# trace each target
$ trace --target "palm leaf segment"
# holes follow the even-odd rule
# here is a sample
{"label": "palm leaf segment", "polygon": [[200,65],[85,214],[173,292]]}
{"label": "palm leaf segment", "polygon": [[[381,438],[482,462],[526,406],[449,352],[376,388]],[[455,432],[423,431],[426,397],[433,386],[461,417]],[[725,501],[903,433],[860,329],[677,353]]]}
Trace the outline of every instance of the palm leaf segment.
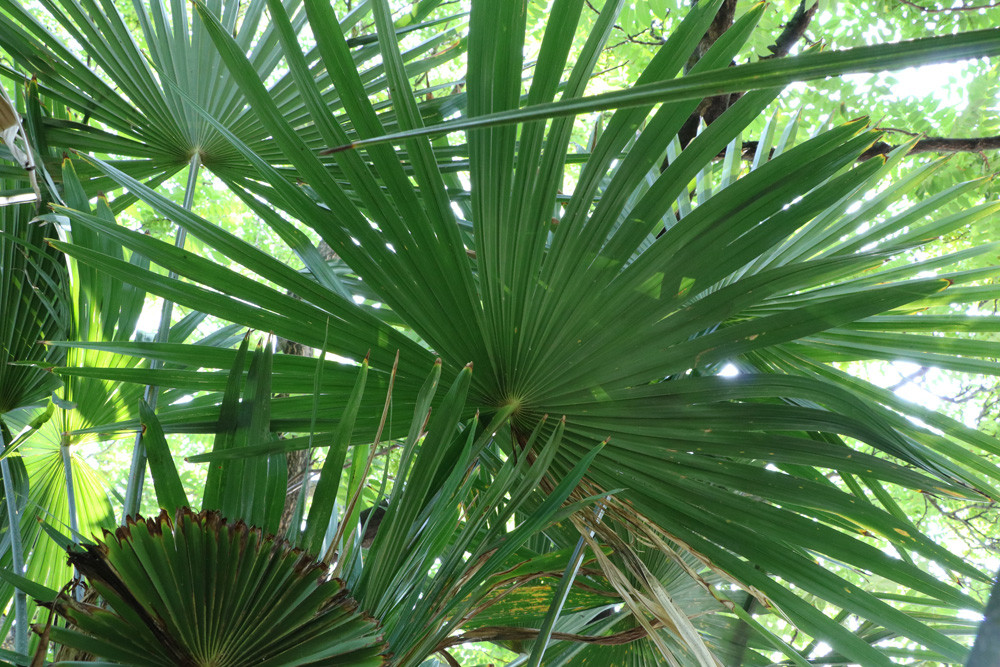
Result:
{"label": "palm leaf segment", "polygon": [[113,533],[105,533],[105,541],[71,552],[70,560],[88,580],[106,604],[83,603],[64,593],[53,602],[54,609],[71,622],[71,629],[51,627],[51,638],[113,661],[135,665],[267,665],[271,667],[320,664],[385,665],[378,624],[357,610],[340,580],[327,578],[324,565],[284,542],[239,522],[230,525],[215,512],[196,513],[183,508],[172,518],[164,511],[154,519],[135,518]]}
{"label": "palm leaf segment", "polygon": [[[431,415],[429,409],[437,390],[442,365],[436,363],[424,384],[379,527],[370,547],[359,539],[367,524],[358,507],[372,461],[370,445],[355,445],[349,466],[344,465],[368,379],[368,366],[364,361],[313,492],[308,514],[290,522],[287,538],[307,552],[319,554],[347,584],[359,607],[382,622],[394,665],[422,665],[429,654],[449,648],[456,629],[474,627],[483,634],[477,615],[519,592],[519,586],[561,565],[563,555],[535,558],[527,543],[577,508],[591,514],[592,498],[571,506],[566,503],[598,450],[594,449],[546,495],[537,489],[559,444],[559,432],[527,456],[500,461],[493,452],[478,456],[490,438],[477,435],[476,423],[461,423],[472,369],[464,369]],[[258,349],[250,359],[243,389],[243,366],[249,343],[248,338],[239,349],[221,412],[230,428],[219,433],[213,452],[196,458],[211,461],[203,504],[260,526],[277,525],[286,489],[284,459],[269,467],[260,445],[276,448],[266,431],[271,399],[271,348]],[[189,503],[156,416],[144,404],[141,415],[157,501],[162,508],[183,508]],[[172,637],[198,635],[200,618],[233,614],[221,607],[200,608],[221,597],[231,581],[210,563],[204,566],[206,586],[221,580],[224,584],[207,595],[180,593],[193,606],[174,616],[178,632],[155,632],[152,638],[176,658]],[[607,594],[574,595],[573,609],[608,605]],[[256,635],[231,627],[219,629],[235,642]],[[322,632],[333,654],[344,643],[338,633]],[[336,503],[342,493],[347,504],[343,519],[337,522]],[[101,569],[81,567],[93,580],[108,579]],[[145,557],[151,567],[172,569],[172,562]],[[72,635],[67,643],[80,649],[88,642]],[[491,632],[510,633],[506,620]],[[482,634],[459,637],[458,643],[477,640]],[[340,663],[356,664],[351,656],[340,656]],[[238,411],[254,415],[245,421],[235,416]],[[110,636],[110,629],[93,630],[101,637]],[[163,590],[172,592],[174,583],[165,581]],[[153,552],[134,548],[141,558]],[[132,536],[138,527],[118,531]],[[137,583],[122,577],[122,587]],[[254,592],[268,598],[272,590]]]}
{"label": "palm leaf segment", "polygon": [[[94,433],[78,433],[95,425],[123,420],[134,412],[141,387],[132,386],[117,388],[107,381],[90,378],[67,378],[54,392],[58,402],[21,441],[17,465],[23,460],[28,476],[27,504],[21,519],[21,531],[27,562],[27,573],[37,582],[51,586],[61,585],[71,571],[59,546],[43,535],[39,520],[87,535],[114,525],[113,512],[107,494],[107,483],[78,455],[75,446],[99,439]],[[94,350],[81,350],[41,344],[54,338],[107,342],[133,337],[146,293],[89,267],[73,262],[67,267],[64,259],[49,259],[57,270],[52,276],[36,275],[34,285],[48,285],[60,295],[61,310],[55,310],[62,332],[27,329],[38,351],[29,361],[61,364],[132,368],[145,365],[134,357]],[[39,220],[31,224],[39,238],[65,235],[82,245],[122,258],[121,246],[74,222],[60,228],[64,218],[51,225]],[[68,159],[63,169],[64,196],[76,209],[90,211],[90,205]],[[93,212],[99,217],[112,219],[106,199],[100,198]],[[33,411],[16,414],[22,425],[40,411],[36,404]],[[0,586],[0,600],[13,593],[6,582]],[[136,255],[133,266],[143,267],[149,264]],[[44,294],[39,290],[23,290],[25,296]],[[42,370],[23,365],[37,373]]]}
{"label": "palm leaf segment", "polygon": [[61,383],[57,377],[42,366],[32,366],[27,362],[37,362],[51,366],[59,365],[64,351],[45,348],[40,341],[65,336],[68,317],[68,295],[65,290],[65,268],[60,265],[57,254],[44,246],[44,239],[54,233],[52,226],[30,222],[35,213],[33,205],[0,207],[0,312],[4,313],[0,337],[0,415],[46,401]]}
{"label": "palm leaf segment", "polygon": [[[0,207],[0,360],[0,466],[4,492],[0,501],[0,530],[5,534],[0,549],[0,564],[24,572],[24,558],[33,546],[31,532],[38,532],[29,494],[29,476],[35,473],[15,450],[19,442],[15,438],[43,426],[52,416],[54,407],[49,398],[62,383],[48,368],[60,364],[65,357],[65,351],[44,348],[41,339],[65,336],[70,312],[69,295],[65,285],[65,269],[53,249],[44,247],[44,238],[52,233],[53,226],[33,222],[34,204]],[[0,585],[0,601],[5,607],[15,598],[0,628],[5,635],[17,616],[18,648],[26,648],[28,603],[23,594],[17,595],[12,587],[3,581]],[[19,184],[3,178],[2,187],[12,189]]]}

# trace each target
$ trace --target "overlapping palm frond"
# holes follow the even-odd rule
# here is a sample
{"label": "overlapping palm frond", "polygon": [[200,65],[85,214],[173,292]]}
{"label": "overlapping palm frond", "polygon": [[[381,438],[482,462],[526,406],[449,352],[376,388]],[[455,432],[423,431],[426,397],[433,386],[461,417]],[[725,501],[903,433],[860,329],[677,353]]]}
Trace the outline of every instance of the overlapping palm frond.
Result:
{"label": "overlapping palm frond", "polygon": [[[58,252],[46,246],[43,239],[54,236],[52,226],[31,222],[36,212],[33,203],[0,208],[1,224],[0,247],[3,276],[0,282],[0,307],[4,313],[3,326],[2,360],[0,364],[0,414],[47,402],[53,390],[61,385],[61,381],[44,366],[57,366],[65,352],[54,349],[45,349],[42,340],[65,337],[68,317],[68,301],[64,292],[65,270],[59,260]],[[23,362],[36,361],[41,364],[36,367]],[[4,190],[14,189],[10,183],[4,183]]]}
{"label": "overlapping palm frond", "polygon": [[[254,175],[238,151],[191,107],[190,102],[208,111],[258,153],[273,162],[281,153],[225,69],[201,22],[192,19],[187,3],[157,1],[145,3],[46,2],[43,15],[16,0],[0,3],[0,39],[16,68],[3,68],[0,72],[16,82],[27,72],[37,78],[43,103],[50,107],[39,152],[75,150],[113,156],[117,164],[145,182],[158,185],[182,171],[196,155],[202,165],[221,176],[241,181]],[[264,0],[248,2],[213,0],[207,5],[241,49],[247,52],[258,79],[270,81],[269,93],[285,118],[296,127],[308,124],[308,114],[288,74],[280,69],[282,54],[274,29],[266,19]],[[407,55],[409,75],[418,76],[437,63],[439,50],[449,59],[460,53],[462,43],[453,27],[412,48]],[[352,64],[365,68],[363,88],[372,95],[386,88],[381,66],[370,62],[377,53],[376,36],[360,34],[350,42]],[[305,54],[325,105],[333,109],[342,104],[328,74],[317,67],[315,52]],[[438,1],[423,3],[397,22],[393,31],[403,36],[419,28]],[[301,1],[289,0],[283,2],[297,38],[306,23]],[[114,181],[84,172],[84,186],[89,193],[117,188]],[[345,31],[354,28],[365,16],[365,3],[342,19]],[[323,139],[308,127],[300,136],[311,145],[321,148]],[[117,211],[135,200],[126,196],[114,205]]]}
{"label": "overlapping palm frond", "polygon": [[[421,665],[431,654],[449,649],[455,629],[475,627],[476,616],[502,600],[519,577],[538,578],[562,559],[530,556],[529,540],[579,509],[588,511],[595,498],[566,504],[600,447],[593,449],[546,493],[538,487],[560,445],[561,427],[546,439],[532,438],[531,456],[501,460],[475,422],[463,419],[472,369],[464,369],[430,414],[442,372],[437,362],[423,384],[390,491],[382,487],[375,501],[384,500],[385,513],[370,546],[360,538],[366,526],[359,503],[372,459],[366,446],[351,447],[364,394],[371,393],[368,364],[363,362],[333,439],[314,438],[315,447],[328,450],[306,515],[293,522],[285,543],[269,533],[277,526],[285,491],[284,460],[254,447],[268,442],[272,355],[269,345],[248,356],[248,336],[230,372],[213,452],[202,457],[211,463],[201,505],[220,509],[193,514],[156,415],[143,404],[141,419],[157,500],[164,511],[158,520],[132,521],[96,545],[70,548],[70,558],[103,599],[78,602],[68,593],[42,592],[42,598],[70,623],[69,630],[53,626],[48,635],[55,641],[115,663],[154,665],[182,662],[294,665],[339,662],[346,664]],[[607,605],[608,597],[584,593],[583,600]],[[340,497],[347,506],[342,517],[334,510]],[[510,632],[509,623],[503,620],[493,632]],[[256,642],[233,639],[257,635]],[[391,402],[385,397],[384,420]]]}
{"label": "overlapping palm frond", "polygon": [[[0,561],[6,567],[23,568],[26,551],[23,530],[11,531],[11,525],[30,532],[35,528],[34,512],[29,509],[29,473],[17,448],[24,436],[43,426],[52,414],[51,396],[63,383],[48,367],[58,365],[65,355],[59,350],[45,348],[41,341],[49,336],[62,337],[68,333],[66,325],[70,309],[69,299],[65,287],[65,268],[60,261],[60,253],[45,245],[44,239],[52,234],[52,227],[34,222],[35,203],[0,207],[0,361],[0,454],[4,494],[0,521],[4,534],[0,547]],[[28,603],[23,594],[16,597],[12,587],[0,584],[0,597],[5,605],[13,603],[14,609],[6,615],[3,628],[7,632],[17,617],[17,643],[19,650],[26,650]],[[4,179],[4,190],[16,190],[25,183]]]}
{"label": "overlapping palm frond", "polygon": [[[971,327],[995,332],[994,321],[975,320],[965,305],[991,296],[997,269],[963,270],[963,259],[996,250],[988,245],[930,259],[916,251],[926,241],[994,214],[994,203],[944,218],[935,213],[942,203],[974,182],[916,203],[902,199],[938,167],[931,163],[891,187],[881,185],[905,154],[854,164],[879,135],[857,120],[797,142],[787,131],[769,153],[770,127],[750,169],[737,169],[741,136],[789,81],[1000,51],[996,31],[729,67],[763,10],[752,8],[684,76],[678,77],[720,3],[696,4],[656,55],[634,89],[591,98],[584,93],[622,2],[608,1],[579,44],[572,39],[582,18],[582,0],[556,0],[528,83],[524,82],[524,3],[484,1],[471,5],[466,89],[452,103],[465,117],[428,129],[387,1],[370,2],[392,115],[358,70],[344,23],[326,3],[306,3],[302,15],[273,0],[267,3],[271,44],[288,69],[286,88],[302,107],[292,116],[260,75],[252,52],[214,7],[197,2],[194,25],[272,143],[265,151],[193,94],[182,95],[186,114],[205,122],[245,164],[239,177],[225,178],[262,220],[293,240],[285,212],[329,244],[380,308],[361,307],[335,288],[305,277],[165,199],[122,166],[93,158],[95,170],[145,201],[225,257],[279,286],[274,290],[226,268],[70,207],[61,212],[184,278],[174,280],[82,246],[57,244],[72,257],[165,298],[357,360],[371,348],[371,370],[388,375],[396,349],[402,350],[395,400],[415,404],[427,362],[438,354],[450,373],[473,361],[469,406],[504,423],[497,436],[512,456],[527,444],[545,414],[567,416],[551,470],[557,475],[570,471],[595,441],[610,440],[586,476],[595,492],[623,488],[607,519],[681,565],[686,578],[720,601],[715,611],[732,635],[706,621],[692,639],[664,600],[649,600],[633,618],[667,637],[656,645],[660,660],[711,665],[703,652],[776,651],[807,665],[821,640],[843,659],[867,665],[891,665],[887,638],[919,645],[923,655],[957,663],[968,647],[947,634],[958,610],[982,606],[964,587],[941,582],[932,569],[985,584],[990,578],[921,532],[882,492],[883,487],[971,499],[996,499],[997,468],[982,455],[1000,453],[1000,443],[848,373],[845,362],[898,358],[963,371],[997,374],[992,347],[959,334]],[[174,386],[183,391],[222,391],[230,358],[182,346],[120,344],[96,347],[214,369],[219,373],[77,370],[72,373]],[[681,151],[672,141],[703,95],[726,90],[750,91]],[[566,183],[574,114],[618,108],[595,139],[576,180]],[[165,425],[212,430],[219,394],[161,414]],[[309,430],[308,400],[293,396],[272,405],[270,431]],[[276,360],[275,383],[308,394],[316,381],[316,362]],[[352,388],[331,362],[323,362],[322,401],[344,401]],[[770,630],[783,622],[815,639],[788,645]],[[652,591],[663,569],[619,562],[628,577],[648,570]],[[452,147],[428,134],[464,129],[467,143]],[[315,49],[298,44],[303,19],[316,40]],[[340,96],[343,112],[328,109],[329,80]],[[353,148],[320,157],[318,146]]]}
{"label": "overlapping palm frond", "polygon": [[[65,645],[57,658],[78,657],[80,649],[117,664],[146,665],[209,664],[256,664],[293,667],[300,665],[345,664],[374,667],[387,664],[377,622],[359,611],[341,581],[326,577],[325,568],[306,555],[240,521],[230,524],[216,512],[195,513],[186,507],[171,518],[164,510],[157,519],[134,519],[98,544],[71,551],[70,559],[105,603],[82,602],[63,592],[49,605],[72,625],[66,628],[56,625],[48,630],[52,639]],[[180,589],[192,592],[188,597],[174,594]],[[255,638],[249,641],[233,642],[233,637]]]}
{"label": "overlapping palm frond", "polygon": [[[2,290],[3,323],[6,339],[0,377],[4,400],[2,413],[4,485],[6,493],[0,501],[0,527],[5,535],[0,548],[0,560],[7,569],[45,586],[62,586],[72,574],[63,550],[44,533],[43,523],[75,536],[92,534],[116,525],[107,483],[80,455],[80,447],[104,439],[93,427],[125,420],[136,413],[143,388],[85,376],[60,379],[52,370],[64,365],[130,369],[146,365],[138,357],[106,351],[58,346],[51,339],[68,339],[104,344],[134,340],[146,293],[90,267],[70,262],[46,241],[61,237],[124,261],[124,250],[114,240],[62,217],[36,218],[36,204],[0,208],[3,219]],[[93,210],[69,160],[63,166],[61,197],[77,210],[91,212],[98,218],[113,220],[107,201],[101,197]],[[194,312],[170,329],[175,340],[184,341],[205,317]],[[15,595],[16,582],[6,579],[0,583],[0,600],[5,607]],[[7,614],[0,629],[5,635],[20,614]],[[149,264],[141,255],[132,255],[130,265],[139,268]],[[29,603],[19,624],[25,629],[33,607]],[[223,334],[213,338],[225,346],[231,342]]]}

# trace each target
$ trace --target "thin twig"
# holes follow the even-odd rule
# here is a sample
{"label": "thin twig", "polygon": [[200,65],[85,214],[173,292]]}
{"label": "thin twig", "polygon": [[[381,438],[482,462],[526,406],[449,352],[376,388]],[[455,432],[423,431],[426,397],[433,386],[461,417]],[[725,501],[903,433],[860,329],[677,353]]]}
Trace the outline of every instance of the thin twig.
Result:
{"label": "thin twig", "polygon": [[[396,443],[383,448],[375,452],[371,457],[373,459],[383,456],[391,452],[404,446],[402,443]],[[343,467],[345,470],[351,467],[354,463],[345,463]],[[313,469],[318,471],[320,469]]]}
{"label": "thin twig", "polygon": [[[522,628],[491,626],[487,626],[470,630],[458,636],[448,637],[437,645],[437,651],[470,642],[514,640],[532,640],[537,638],[539,630],[531,628]],[[625,631],[609,635],[595,636],[556,632],[551,633],[551,640],[558,640],[606,646],[624,645],[646,637],[648,633],[644,627],[637,627]],[[652,621],[653,627],[661,627],[658,622]]]}
{"label": "thin twig", "polygon": [[944,8],[932,8],[923,6],[908,0],[898,0],[903,4],[910,6],[926,13],[940,13],[962,11],[975,11],[983,9],[990,9],[1000,7],[1000,2],[989,3],[985,5],[966,5],[958,7]]}
{"label": "thin twig", "polygon": [[[658,47],[664,44],[665,40],[660,38],[655,41],[647,41],[636,39],[640,36],[648,32],[655,37],[653,34],[654,26],[644,29],[637,33],[631,34],[618,24],[614,24],[613,29],[625,34],[625,39],[615,44],[606,46],[604,50],[610,50],[627,43],[632,43],[641,45]],[[589,0],[584,0],[587,7],[596,14],[600,14],[601,10],[597,9]]]}
{"label": "thin twig", "polygon": [[[982,155],[987,151],[1000,150],[1000,136],[959,138],[939,137],[926,137],[916,142],[907,154],[928,153],[952,154],[957,153],[976,153]],[[867,150],[858,156],[858,161],[864,161],[876,157],[889,154],[900,146],[880,141],[875,143]],[[742,159],[749,161],[754,159],[758,145],[756,141],[745,141],[742,145]],[[725,151],[721,151],[714,159],[720,160],[725,157]],[[888,131],[901,132],[905,134],[915,135],[906,131],[881,128]]]}
{"label": "thin twig", "polygon": [[922,367],[910,375],[901,377],[901,379],[893,385],[887,388],[887,391],[894,392],[906,385],[916,381],[920,379],[931,370],[927,367]]}

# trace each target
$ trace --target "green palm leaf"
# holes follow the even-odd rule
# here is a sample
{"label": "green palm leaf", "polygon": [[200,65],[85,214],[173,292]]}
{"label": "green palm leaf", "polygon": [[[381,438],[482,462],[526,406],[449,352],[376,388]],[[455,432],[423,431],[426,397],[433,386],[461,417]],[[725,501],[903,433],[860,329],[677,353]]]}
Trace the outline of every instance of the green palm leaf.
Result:
{"label": "green palm leaf", "polygon": [[[231,77],[227,77],[202,23],[191,18],[185,3],[156,1],[123,8],[96,2],[45,2],[45,17],[37,16],[19,2],[0,3],[0,35],[16,67],[2,72],[16,82],[24,78],[23,72],[37,78],[44,103],[53,108],[41,133],[48,149],[76,150],[117,156],[118,165],[156,185],[184,169],[196,154],[202,165],[223,177],[242,179],[247,172],[245,163],[229,141],[188,105],[193,100],[261,154],[274,159],[273,142]],[[266,1],[256,0],[250,3],[211,0],[208,5],[242,49],[249,51],[254,72],[261,80],[276,79],[268,91],[285,118],[297,124],[309,116],[288,74],[280,71],[281,53],[275,26],[265,18]],[[418,76],[427,67],[424,52],[458,41],[453,32],[445,31],[431,44],[423,44],[405,53],[409,75]],[[363,35],[350,43],[352,68],[369,60],[379,47],[376,35]],[[308,53],[311,80],[323,81],[320,96],[327,107],[341,104],[338,92],[316,67],[316,53]],[[438,2],[432,2],[396,23],[400,36],[424,27],[422,22]],[[295,38],[306,23],[300,2],[288,0],[278,5],[290,15],[289,28]],[[387,85],[382,66],[368,66],[363,89],[374,93]],[[87,191],[115,188],[112,182],[86,172]],[[343,30],[353,29],[365,16],[364,5],[343,19]],[[326,139],[310,131],[302,136],[319,147]],[[86,59],[64,45],[67,37],[77,42]],[[127,197],[115,205],[118,210],[135,200]],[[456,57],[461,49],[451,49],[448,58]]]}
{"label": "green palm leaf", "polygon": [[320,665],[333,661],[355,665],[386,665],[378,624],[358,611],[341,581],[326,576],[324,567],[285,543],[239,522],[230,525],[215,512],[196,513],[182,508],[173,519],[164,511],[155,519],[136,518],[100,542],[70,553],[70,561],[88,580],[107,605],[76,601],[72,596],[61,595],[50,605],[71,623],[70,628],[51,627],[52,639],[119,664],[148,665]]}
{"label": "green palm leaf", "polygon": [[[20,526],[20,547],[25,564],[19,564],[9,536],[0,548],[3,567],[22,573],[44,586],[59,587],[72,575],[62,547],[43,533],[42,523],[80,539],[115,525],[107,482],[80,454],[80,448],[104,438],[89,431],[95,425],[121,422],[136,414],[142,388],[134,385],[120,386],[99,377],[72,377],[60,382],[51,372],[52,366],[92,366],[137,371],[146,364],[134,356],[94,349],[72,348],[49,344],[54,337],[109,344],[134,338],[146,293],[89,267],[65,261],[51,245],[43,245],[45,237],[69,236],[79,245],[109,254],[138,271],[149,264],[139,255],[132,255],[127,262],[120,243],[61,217],[29,222],[32,212],[24,207],[3,207],[0,212],[9,223],[0,237],[4,249],[0,293],[3,303],[5,330],[11,340],[3,348],[17,356],[4,359],[0,372],[5,399],[12,400],[2,410],[4,445],[16,445],[19,451],[5,450],[5,484],[14,494],[2,499],[4,534],[13,523]],[[107,201],[100,197],[93,209],[69,160],[63,166],[63,199],[98,219],[113,220]],[[197,315],[181,320],[171,331],[180,340],[187,338],[200,319]],[[15,588],[6,581],[0,586],[0,600],[9,601]],[[19,515],[15,523],[7,514],[16,505]],[[2,628],[9,629],[15,614],[8,614]]]}
{"label": "green palm leaf", "polygon": [[[381,526],[370,546],[358,540],[359,519],[351,510],[360,494],[360,484],[341,475],[349,445],[352,473],[365,467],[368,448],[357,444],[354,419],[366,390],[367,367],[364,363],[333,440],[315,438],[317,448],[329,447],[302,530],[290,530],[291,542],[326,551],[322,560],[263,541],[262,551],[285,560],[298,577],[309,579],[329,563],[342,578],[359,608],[382,623],[394,665],[419,665],[428,655],[451,646],[447,638],[505,595],[514,571],[529,580],[566,559],[563,553],[533,559],[525,542],[592,501],[566,503],[600,448],[593,448],[545,494],[538,487],[560,445],[560,428],[528,458],[499,462],[494,450],[481,462],[475,452],[488,444],[473,423],[462,423],[472,370],[465,368],[428,419],[441,371],[437,363],[421,389]],[[344,608],[328,624],[317,616],[305,628],[317,627],[314,643],[298,647],[294,619],[309,616],[291,605],[280,619],[261,616],[247,600],[275,611],[270,589],[294,599],[298,579],[289,580],[275,564],[259,571],[249,564],[227,562],[223,556],[260,542],[261,529],[247,529],[242,516],[276,524],[267,511],[269,488],[279,490],[277,509],[284,494],[284,468],[274,466],[252,446],[270,436],[263,430],[269,410],[268,350],[259,348],[248,360],[245,340],[228,380],[203,503],[221,505],[241,520],[227,533],[219,514],[179,509],[172,524],[165,509],[156,521],[132,520],[102,544],[71,552],[71,558],[111,609],[64,595],[55,600],[55,609],[72,623],[71,630],[51,629],[54,640],[115,662],[158,664],[189,660],[199,664],[240,664],[282,651],[273,664],[307,664],[317,656],[331,657],[350,645],[332,626],[343,623]],[[186,502],[156,415],[144,408],[142,415],[157,499],[162,507]],[[273,647],[247,641],[264,622],[292,626]],[[345,491],[350,507],[340,522],[330,511]],[[606,604],[607,595],[575,600],[576,605]],[[138,646],[154,642],[157,650],[139,660]],[[218,454],[233,452],[237,457],[221,459]],[[354,620],[370,618],[357,612]]]}
{"label": "green palm leaf", "polygon": [[[0,414],[47,401],[51,394],[62,383],[45,368],[58,365],[65,352],[44,348],[42,340],[65,337],[69,303],[64,288],[66,280],[65,270],[59,263],[57,254],[45,246],[44,239],[55,234],[55,226],[30,222],[35,214],[34,205],[19,205],[0,208],[0,290],[0,312],[3,312],[0,355]],[[8,181],[2,188],[12,187]]]}

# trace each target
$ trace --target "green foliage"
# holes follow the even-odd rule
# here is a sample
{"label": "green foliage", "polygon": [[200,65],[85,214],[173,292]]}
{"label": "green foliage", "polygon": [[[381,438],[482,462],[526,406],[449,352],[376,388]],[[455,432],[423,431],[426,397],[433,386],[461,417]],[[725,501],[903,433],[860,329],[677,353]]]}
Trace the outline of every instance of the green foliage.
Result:
{"label": "green foliage", "polygon": [[[393,665],[418,665],[442,646],[452,632],[504,598],[498,592],[510,586],[512,566],[532,579],[549,570],[552,559],[529,559],[524,547],[528,539],[584,504],[565,504],[599,450],[593,450],[545,496],[537,488],[561,442],[561,427],[540,448],[494,467],[478,465],[476,453],[488,443],[473,423],[460,423],[472,371],[463,371],[429,421],[428,415],[442,369],[437,363],[424,385],[374,544],[362,546],[356,507],[362,489],[340,475],[348,442],[352,442],[353,419],[364,391],[367,369],[364,364],[316,484],[308,516],[287,533],[290,546],[282,546],[258,527],[249,532],[245,521],[276,529],[284,495],[284,459],[279,467],[270,434],[260,428],[269,412],[269,347],[253,353],[244,377],[246,338],[229,378],[213,452],[205,457],[211,464],[201,515],[192,515],[156,416],[143,404],[140,414],[159,506],[178,511],[173,523],[165,509],[158,520],[131,522],[103,546],[87,547],[85,554],[72,550],[70,559],[119,616],[62,594],[54,609],[82,632],[52,629],[52,639],[113,661],[133,664],[141,646],[153,643],[158,648],[141,664],[167,664],[190,659],[201,665],[224,659],[239,664],[274,659],[276,664],[307,664],[318,656],[328,660],[355,640],[323,628],[342,628],[345,603],[332,608],[311,593],[301,611],[280,601],[296,599],[295,588],[274,572],[282,567],[296,571],[293,580],[304,586],[318,577],[317,560],[344,578],[319,584],[321,588],[336,587],[337,600],[350,593],[362,611],[381,622]],[[276,645],[228,643],[224,639],[276,624],[287,628]],[[241,557],[248,534],[256,560],[280,557],[281,565],[255,567],[232,558]],[[353,465],[363,482],[371,463],[366,448],[356,444],[352,450]],[[349,508],[339,520],[332,513],[341,485],[347,486]],[[229,530],[214,506],[239,523]],[[231,625],[202,623],[215,615],[230,619]],[[169,538],[165,563],[160,553],[167,547],[145,544]],[[196,593],[176,599],[169,592],[189,588]],[[229,540],[229,548],[207,549],[207,543]],[[214,560],[219,562],[188,572],[189,564]],[[235,604],[250,599],[272,612]],[[310,643],[296,636],[295,624],[302,624]],[[224,610],[212,599],[231,600],[235,606]],[[219,653],[223,644],[243,657]],[[123,579],[108,580],[109,571],[123,573]],[[277,620],[268,615],[283,613],[293,620]],[[234,589],[222,593],[218,580]],[[358,614],[353,625],[365,625]],[[307,547],[291,553],[291,545]]]}
{"label": "green foliage", "polygon": [[[400,15],[378,0],[340,15],[331,4],[251,2],[242,18],[235,3],[135,7],[143,40],[125,39],[126,20],[104,5],[87,3],[97,27],[82,24],[72,3],[50,3],[52,17],[95,59],[96,74],[20,9],[0,16],[16,67],[36,74],[51,114],[40,121],[49,146],[89,150],[81,182],[65,171],[66,206],[57,210],[82,231],[55,245],[106,294],[129,288],[323,351],[319,360],[232,348],[132,341],[128,318],[70,344],[81,358],[64,377],[118,388],[149,384],[193,400],[143,412],[158,502],[170,509],[186,501],[165,438],[175,432],[215,434],[204,503],[273,533],[279,526],[285,487],[284,452],[327,449],[317,487],[303,502],[288,538],[334,563],[361,607],[380,620],[399,664],[415,664],[457,639],[502,641],[529,654],[539,633],[499,633],[472,620],[483,601],[499,604],[497,574],[533,562],[540,578],[575,570],[544,559],[587,543],[594,586],[624,606],[598,620],[574,599],[552,636],[641,632],[642,640],[617,649],[552,646],[551,665],[603,660],[709,665],[716,655],[766,665],[779,653],[798,664],[835,659],[882,666],[898,655],[961,662],[973,629],[957,612],[982,607],[962,580],[986,584],[990,578],[917,527],[898,499],[917,493],[975,503],[997,500],[997,440],[845,371],[857,362],[902,360],[963,373],[998,374],[993,344],[969,333],[995,334],[969,307],[995,295],[995,245],[943,244],[937,256],[922,249],[934,239],[982,235],[998,205],[976,201],[982,182],[955,178],[942,161],[904,171],[906,145],[885,158],[855,162],[881,135],[851,113],[834,127],[769,112],[785,83],[1000,53],[995,29],[873,47],[847,29],[849,48],[730,66],[772,43],[774,18],[763,6],[748,7],[688,72],[681,74],[721,2],[678,7],[558,0],[540,17],[537,3],[475,2],[467,18],[429,0]],[[303,272],[171,200],[157,186],[196,155],[299,258]],[[652,9],[662,21],[662,44],[632,64],[623,89],[591,94],[609,42]],[[371,454],[386,440],[403,444],[384,520],[366,557],[355,536]],[[117,224],[111,214],[136,199],[195,238],[192,252]],[[748,92],[682,150],[675,137],[702,97],[724,91]],[[87,431],[134,427],[135,402],[86,426]],[[92,211],[85,194],[99,187],[123,193]],[[762,141],[752,164],[740,160],[742,142],[753,135]],[[600,513],[569,514],[588,498],[608,496]],[[600,112],[598,127],[582,136],[573,118]],[[434,398],[439,376],[458,378],[445,396]],[[390,419],[392,405],[415,415],[407,425]],[[112,81],[126,96],[101,107]],[[327,359],[328,352],[359,363],[361,370]],[[337,255],[325,261],[316,238]]]}

